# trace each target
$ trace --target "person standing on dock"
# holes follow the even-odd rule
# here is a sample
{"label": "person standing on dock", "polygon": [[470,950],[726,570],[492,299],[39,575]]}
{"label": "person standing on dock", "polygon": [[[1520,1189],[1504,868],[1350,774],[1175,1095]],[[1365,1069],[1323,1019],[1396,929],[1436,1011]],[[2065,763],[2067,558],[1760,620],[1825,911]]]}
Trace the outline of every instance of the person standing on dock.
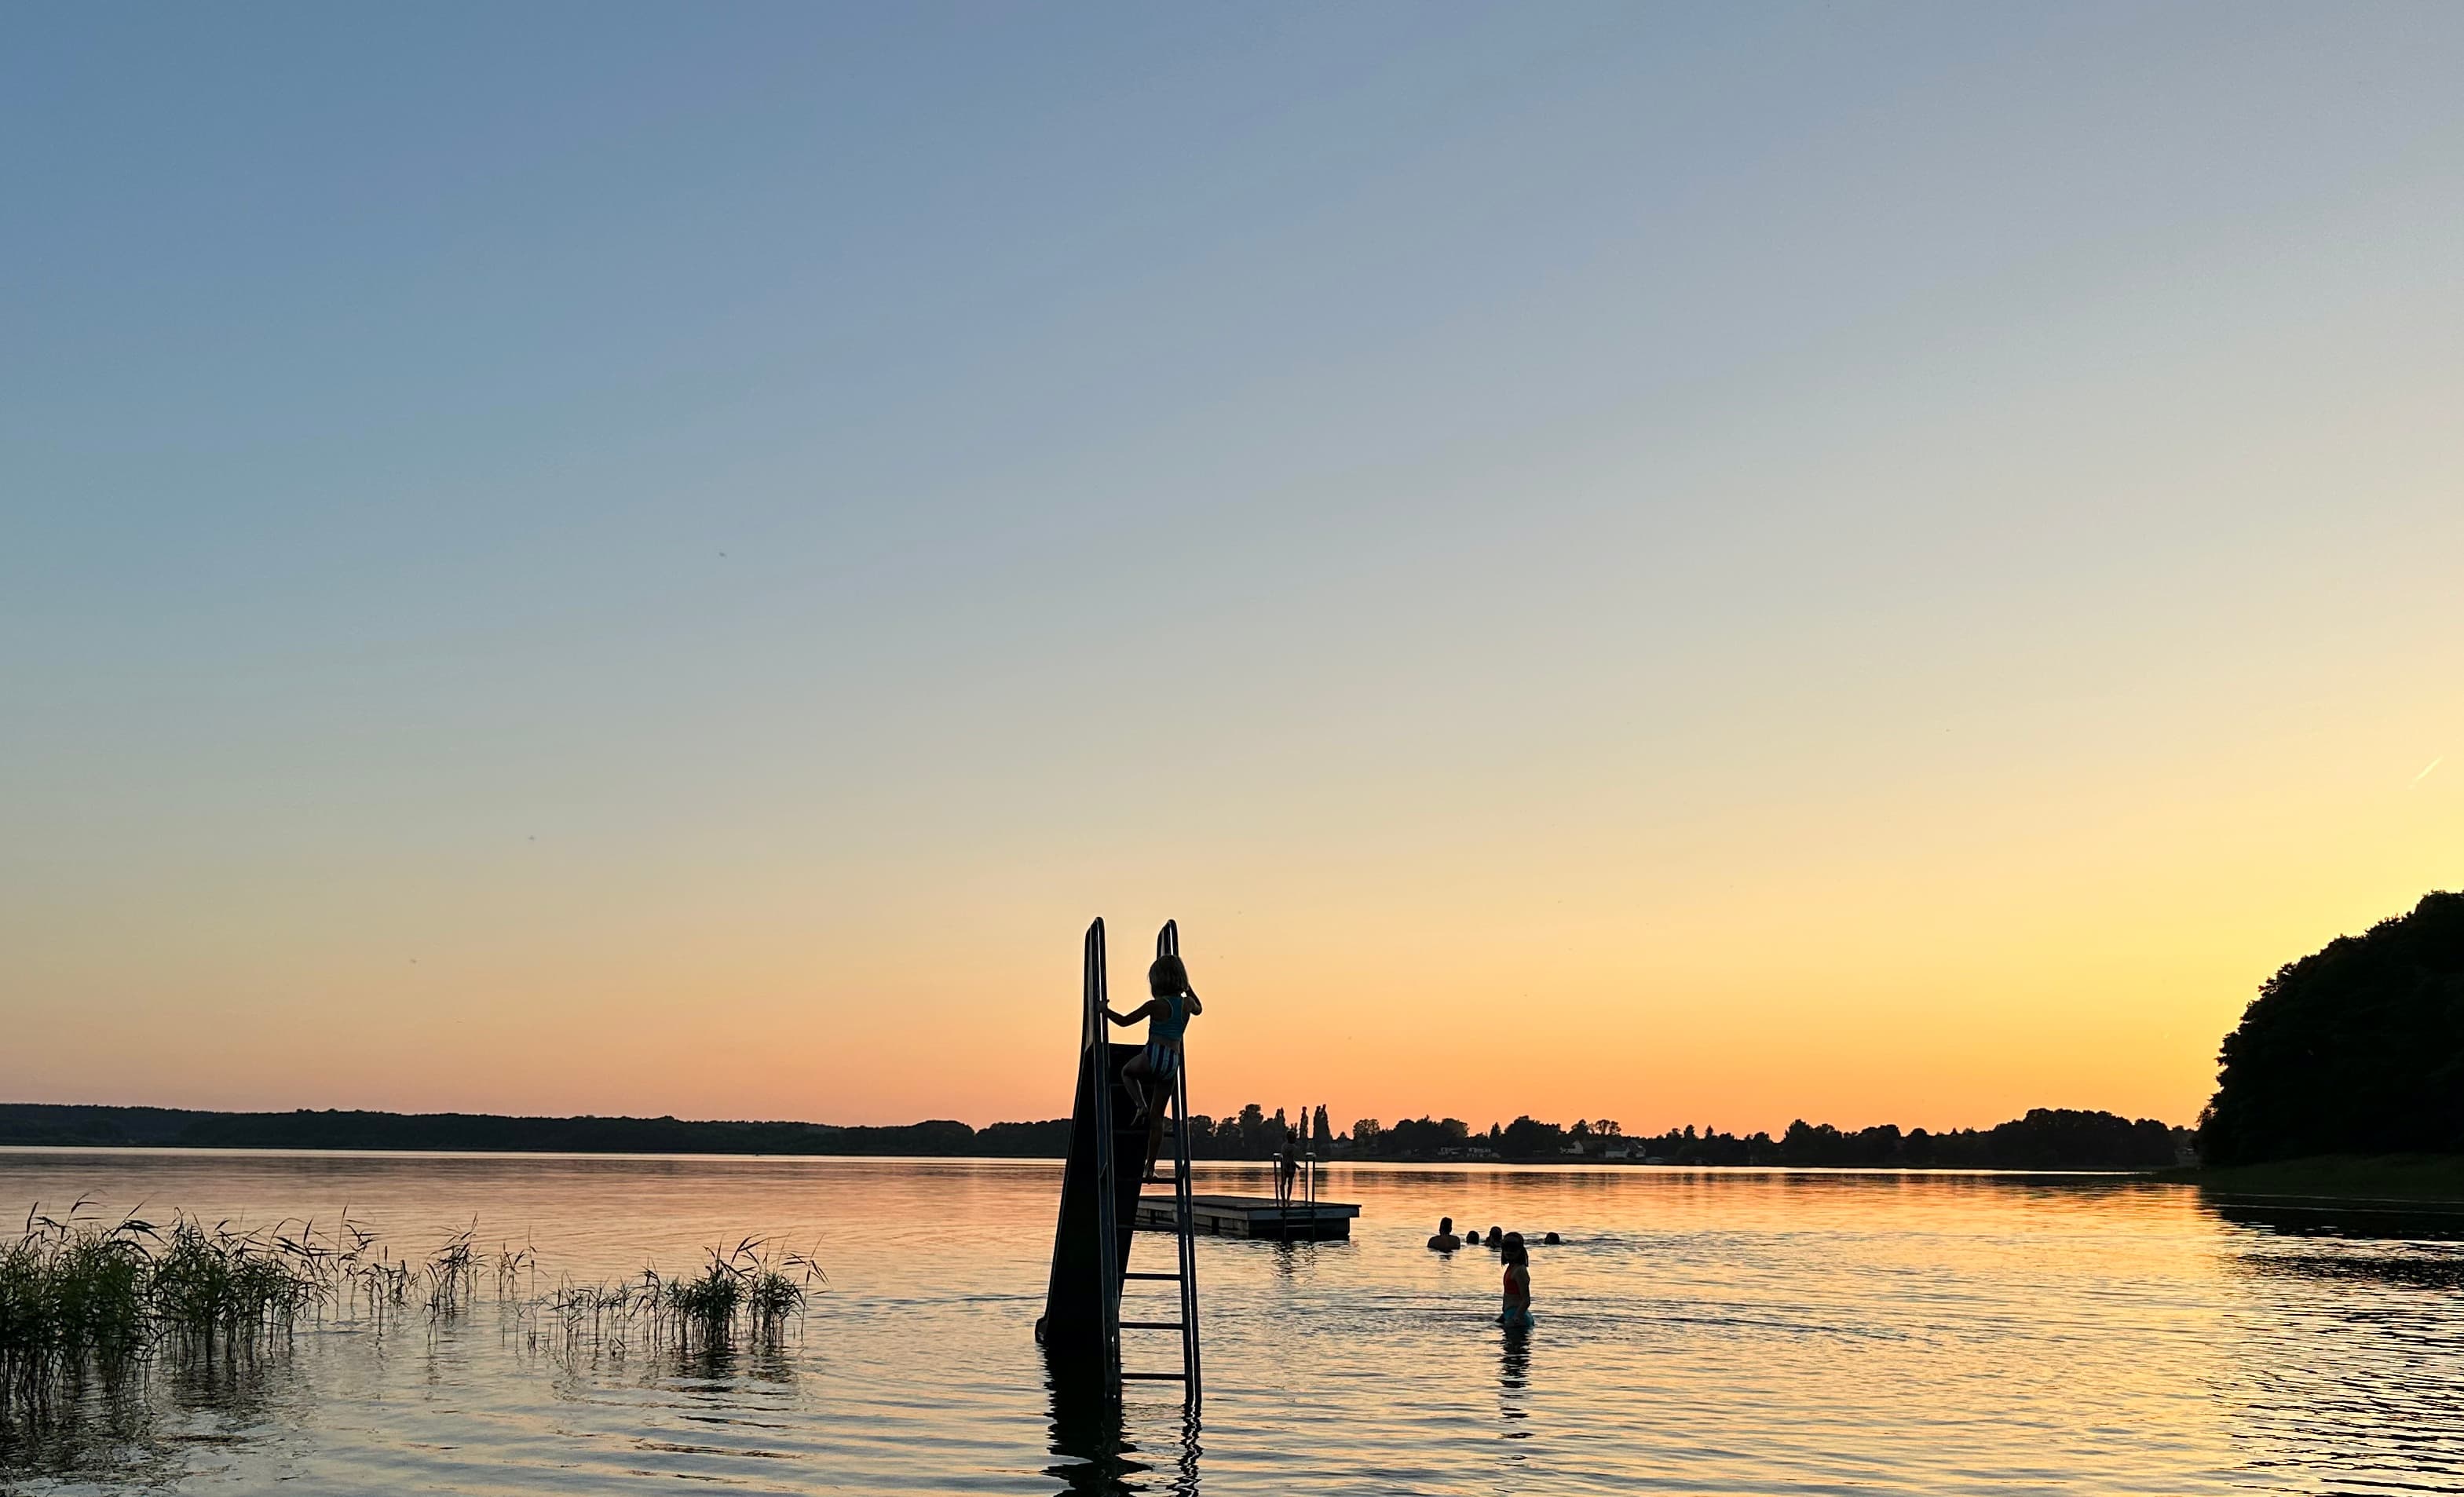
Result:
{"label": "person standing on dock", "polygon": [[1190,985],[1185,968],[1177,955],[1159,956],[1150,968],[1151,1000],[1126,1015],[1106,1004],[1105,1013],[1111,1023],[1125,1026],[1145,1019],[1149,1025],[1146,1046],[1123,1068],[1123,1081],[1137,1104],[1131,1127],[1142,1126],[1154,1117],[1159,1127],[1162,1100],[1169,1095],[1180,1063],[1188,1019],[1203,1012],[1201,1003]]}
{"label": "person standing on dock", "polygon": [[1276,1198],[1279,1208],[1288,1210],[1292,1197],[1294,1180],[1299,1169],[1299,1143],[1297,1131],[1287,1126],[1276,1163]]}

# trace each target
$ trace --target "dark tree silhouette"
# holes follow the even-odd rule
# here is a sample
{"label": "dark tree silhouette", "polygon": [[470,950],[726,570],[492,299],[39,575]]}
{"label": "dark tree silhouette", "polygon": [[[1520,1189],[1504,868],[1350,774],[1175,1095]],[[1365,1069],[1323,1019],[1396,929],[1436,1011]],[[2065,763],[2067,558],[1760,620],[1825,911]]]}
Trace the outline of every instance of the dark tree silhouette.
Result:
{"label": "dark tree silhouette", "polygon": [[2220,1050],[2219,1087],[2201,1122],[2200,1151],[2208,1164],[2230,1165],[2324,1154],[2464,1151],[2464,893],[2431,892],[2410,914],[2384,921],[2360,937],[2344,936],[2281,969],[2266,982]]}
{"label": "dark tree silhouette", "polygon": [[[2174,1131],[2156,1119],[2141,1119],[2133,1122],[2109,1112],[2055,1109],[2032,1109],[2023,1118],[1995,1126],[1986,1136],[1985,1153],[1992,1167],[2023,1169],[2113,1168],[2118,1169],[2161,1168],[2176,1163]],[[1938,1151],[1946,1140],[1954,1152],[1960,1147],[1957,1134],[1936,1142]]]}
{"label": "dark tree silhouette", "polygon": [[1538,1121],[1523,1114],[1505,1127],[1500,1137],[1499,1152],[1502,1157],[1515,1160],[1560,1156],[1563,1153],[1564,1130],[1557,1124]]}
{"label": "dark tree silhouette", "polygon": [[1404,1119],[1382,1133],[1383,1147],[1393,1155],[1406,1157],[1435,1156],[1442,1149],[1461,1149],[1470,1136],[1467,1125],[1455,1118],[1434,1120],[1425,1116],[1419,1119]]}

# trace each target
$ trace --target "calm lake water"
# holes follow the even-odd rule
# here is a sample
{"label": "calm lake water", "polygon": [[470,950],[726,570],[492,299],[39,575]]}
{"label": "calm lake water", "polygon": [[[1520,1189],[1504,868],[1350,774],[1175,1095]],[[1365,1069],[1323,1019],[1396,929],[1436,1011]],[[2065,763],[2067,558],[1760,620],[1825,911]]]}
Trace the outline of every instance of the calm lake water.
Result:
{"label": "calm lake water", "polygon": [[[1133,1396],[1120,1422],[1053,1400],[1035,1343],[1059,1168],[1045,1162],[0,1152],[0,1210],[76,1198],[219,1218],[352,1217],[417,1253],[475,1220],[483,1241],[533,1242],[549,1272],[609,1278],[758,1233],[816,1249],[829,1275],[801,1332],[778,1351],[707,1359],[561,1357],[534,1346],[512,1312],[488,1302],[451,1325],[313,1326],[253,1364],[158,1371],[135,1413],[0,1451],[0,1487],[12,1491],[675,1492],[679,1481],[761,1492],[1292,1492],[2118,1493],[2464,1491],[2464,1220],[2239,1208],[2180,1186],[1996,1177],[1368,1168],[1331,1171],[1326,1195],[1364,1205],[1350,1244],[1201,1243],[1207,1398],[1201,1422],[1185,1426],[1175,1395]],[[1512,1342],[1494,1324],[1500,1267],[1485,1249],[1441,1257],[1421,1246],[1439,1215],[1566,1239],[1532,1255],[1538,1330]],[[1206,1167],[1199,1188],[1264,1191],[1263,1173]],[[1139,1238],[1148,1267],[1169,1263],[1168,1238]],[[1174,1338],[1156,1334],[1147,1355],[1172,1366]]]}

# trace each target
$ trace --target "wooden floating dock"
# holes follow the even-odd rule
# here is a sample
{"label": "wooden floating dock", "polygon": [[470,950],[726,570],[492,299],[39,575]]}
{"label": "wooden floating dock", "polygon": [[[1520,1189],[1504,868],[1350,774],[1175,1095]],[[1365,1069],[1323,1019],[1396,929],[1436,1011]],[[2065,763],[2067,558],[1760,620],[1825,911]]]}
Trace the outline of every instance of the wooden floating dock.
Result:
{"label": "wooden floating dock", "polygon": [[[1321,1200],[1316,1202],[1297,1201],[1283,1207],[1270,1197],[1196,1195],[1191,1199],[1196,1232],[1231,1237],[1294,1241],[1349,1240],[1351,1221],[1359,1215],[1359,1205]],[[1137,1230],[1176,1231],[1175,1203],[1171,1196],[1140,1196],[1133,1222]]]}

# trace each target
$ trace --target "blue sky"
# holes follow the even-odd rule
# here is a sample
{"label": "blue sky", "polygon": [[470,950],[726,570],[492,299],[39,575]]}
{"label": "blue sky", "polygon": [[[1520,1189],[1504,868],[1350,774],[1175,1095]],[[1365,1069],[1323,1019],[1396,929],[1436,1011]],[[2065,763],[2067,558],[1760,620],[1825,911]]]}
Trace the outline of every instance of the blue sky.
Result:
{"label": "blue sky", "polygon": [[[2251,978],[2436,878],[2457,809],[2433,775],[2362,846],[2336,841],[2338,777],[2406,779],[2458,739],[2456,432],[2464,220],[2464,15],[2448,7],[649,8],[642,7],[28,11],[0,56],[0,992],[40,1042],[0,1068],[11,1095],[514,1105],[591,1098],[436,1060],[312,1083],[313,1051],[249,1062],[247,1043],[321,1014],[426,1003],[474,1020],[539,997],[540,1026],[684,1003],[851,1023],[882,1002],[927,1004],[984,1038],[958,1090],[1006,1116],[999,975],[1069,958],[1078,913],[1155,904],[1309,1002],[1401,1003],[1449,972],[1450,1049],[1378,1081],[1236,1050],[1257,1088],[1361,1085],[1388,1112],[1477,1073],[1485,993],[1531,949],[1561,954],[1567,1001],[1645,1032],[1713,989],[1735,1028],[1702,1034],[1682,1077],[1602,1064],[1594,1112],[1782,1105],[1720,1068],[1806,999],[1796,968],[1712,980],[1757,909],[1797,900],[1923,932],[1985,869],[2082,867],[2080,807],[2141,827],[2213,793],[2220,826],[2302,807],[2277,854],[2333,879],[2249,891],[2164,960],[2079,1045],[2164,1055],[2110,1090],[2180,1115]],[[1925,1027],[1982,1004],[2054,1025],[2055,999],[1992,983],[2145,900],[2087,872],[1958,916],[2000,932],[1894,1021]],[[756,1090],[776,1112],[915,1116],[946,1077],[803,1082],[783,1069]],[[663,1089],[654,1048],[607,1051],[605,1106],[729,1111],[725,1088]],[[2155,836],[2166,887],[2205,886],[2251,858],[2193,827]],[[1823,934],[1865,990],[1922,958]],[[1494,1109],[1558,1105],[1539,1068],[1480,1084]],[[2057,1101],[2027,1068],[1942,1109]],[[414,949],[460,951],[451,987],[403,989]],[[1833,1104],[1896,1117],[1913,1073]],[[1341,931],[1419,954],[1344,964]]]}

